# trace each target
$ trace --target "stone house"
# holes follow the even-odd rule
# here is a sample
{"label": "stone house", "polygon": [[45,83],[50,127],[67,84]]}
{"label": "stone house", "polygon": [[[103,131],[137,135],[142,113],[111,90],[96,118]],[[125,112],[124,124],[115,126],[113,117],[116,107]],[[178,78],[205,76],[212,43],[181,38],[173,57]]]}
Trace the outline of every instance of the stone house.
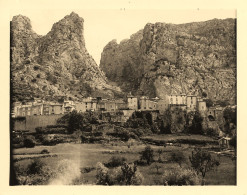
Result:
{"label": "stone house", "polygon": [[84,98],[83,101],[85,104],[86,111],[96,111],[97,109],[97,99],[96,98],[88,97],[89,98]]}
{"label": "stone house", "polygon": [[229,145],[231,138],[227,137],[223,137],[218,140],[220,148],[222,148],[229,149],[230,147],[230,143]]}
{"label": "stone house", "polygon": [[187,95],[186,102],[187,109],[188,113],[190,111],[196,111],[197,105],[197,96],[195,95]]}
{"label": "stone house", "polygon": [[138,108],[138,101],[137,97],[131,96],[133,95],[128,95],[127,98],[127,104],[129,109],[133,110],[137,110]]}
{"label": "stone house", "polygon": [[157,101],[152,100],[148,99],[150,98],[146,96],[142,96],[140,99],[140,110],[157,110],[158,106],[156,105],[158,105]]}

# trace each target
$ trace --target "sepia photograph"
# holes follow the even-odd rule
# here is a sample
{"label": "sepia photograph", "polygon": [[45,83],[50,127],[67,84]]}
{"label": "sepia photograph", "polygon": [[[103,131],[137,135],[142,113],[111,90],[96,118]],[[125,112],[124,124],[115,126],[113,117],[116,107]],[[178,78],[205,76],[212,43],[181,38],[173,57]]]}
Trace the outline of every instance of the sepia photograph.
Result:
{"label": "sepia photograph", "polygon": [[237,186],[237,180],[237,53],[237,9],[128,9],[124,7],[117,9],[78,9],[57,9],[52,10],[16,9],[10,10],[9,31],[10,41],[9,50],[10,97],[9,129],[10,141],[9,186],[83,185],[97,186]]}

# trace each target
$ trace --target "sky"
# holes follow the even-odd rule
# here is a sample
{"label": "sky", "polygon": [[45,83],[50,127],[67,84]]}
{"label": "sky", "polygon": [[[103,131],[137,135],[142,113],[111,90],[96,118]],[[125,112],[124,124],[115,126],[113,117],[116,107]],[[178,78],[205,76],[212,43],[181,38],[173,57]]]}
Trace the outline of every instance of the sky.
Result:
{"label": "sky", "polygon": [[53,24],[61,20],[64,16],[68,15],[73,11],[84,19],[84,36],[87,50],[93,57],[99,66],[102,51],[106,44],[111,40],[116,39],[118,43],[122,40],[128,38],[137,31],[144,28],[147,23],[161,22],[178,24],[191,22],[204,21],[216,18],[220,19],[231,18],[236,18],[236,10],[232,9],[214,9],[203,10],[197,9],[177,10],[145,9],[130,9],[121,8],[117,9],[76,9],[40,10],[35,9],[11,10],[10,19],[15,15],[21,14],[29,17],[34,31],[40,35],[46,35],[51,29]]}

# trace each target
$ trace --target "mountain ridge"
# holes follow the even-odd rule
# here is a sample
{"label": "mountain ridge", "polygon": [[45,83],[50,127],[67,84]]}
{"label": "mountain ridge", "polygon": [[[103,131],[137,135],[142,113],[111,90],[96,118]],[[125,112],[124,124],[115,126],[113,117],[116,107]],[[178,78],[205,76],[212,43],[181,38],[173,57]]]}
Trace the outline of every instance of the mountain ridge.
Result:
{"label": "mountain ridge", "polygon": [[20,15],[14,16],[11,22],[11,76],[13,87],[13,100],[27,100],[35,97],[53,100],[60,96],[65,96],[69,98],[77,100],[87,96],[97,96],[97,95],[109,97],[113,97],[115,93],[121,93],[120,89],[116,86],[109,85],[105,75],[88,52],[85,46],[84,33],[84,26],[83,28],[84,19],[77,14],[73,12],[52,25],[51,30],[45,35],[39,35],[32,30],[31,22],[28,17]]}
{"label": "mountain ridge", "polygon": [[[182,93],[200,95],[204,94],[209,98],[215,101],[227,101],[234,105],[236,101],[236,19],[214,19],[209,21],[180,24],[170,24],[158,22],[154,24],[150,23],[146,24],[143,30],[136,34],[125,42],[125,44],[113,44],[109,42],[102,52],[100,66],[105,73],[109,80],[116,81],[123,91],[130,91],[134,94],[139,95],[147,95],[153,97],[157,96],[161,98],[170,94],[180,94]],[[135,83],[134,87],[128,87],[133,80]],[[122,80],[115,79],[116,76],[123,78]],[[115,68],[111,65],[113,64],[121,68]],[[122,71],[128,68],[128,72]]]}

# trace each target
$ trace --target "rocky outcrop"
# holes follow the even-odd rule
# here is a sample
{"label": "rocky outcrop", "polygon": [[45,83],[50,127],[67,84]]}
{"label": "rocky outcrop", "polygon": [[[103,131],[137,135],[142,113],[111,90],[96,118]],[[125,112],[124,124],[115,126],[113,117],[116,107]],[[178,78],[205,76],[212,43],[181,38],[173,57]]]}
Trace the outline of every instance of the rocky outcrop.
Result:
{"label": "rocky outcrop", "polygon": [[44,36],[37,35],[32,29],[30,19],[22,15],[14,16],[11,22],[11,68],[14,100],[21,100],[36,97],[53,99],[57,96],[65,96],[70,97],[73,99],[79,99],[84,96],[93,95],[113,96],[115,92],[120,92],[119,88],[109,85],[105,75],[88,52],[85,46],[85,42],[83,33],[84,29],[83,25],[84,20],[75,13],[73,11],[71,14],[66,16],[61,20],[53,25],[51,31]]}
{"label": "rocky outcrop", "polygon": [[139,86],[141,77],[143,72],[143,68],[140,64],[140,49],[139,44],[142,38],[143,38],[142,34],[142,30],[141,30],[131,36],[130,39],[124,40],[117,44],[117,40],[113,40],[105,46],[101,56],[100,66],[105,73],[108,79],[117,83],[121,88],[127,92],[131,91],[135,91]]}
{"label": "rocky outcrop", "polygon": [[[227,19],[223,20],[215,19],[209,21],[176,25],[163,23],[147,24],[142,31],[140,31],[129,39],[119,43],[114,42],[110,42],[103,50],[100,66],[106,74],[109,79],[114,81],[126,91],[131,90],[133,94],[163,97],[170,94],[179,94],[183,93],[200,95],[205,94],[214,101],[221,100],[226,100],[233,104],[236,102],[236,19]],[[119,80],[119,75],[122,76]]]}

